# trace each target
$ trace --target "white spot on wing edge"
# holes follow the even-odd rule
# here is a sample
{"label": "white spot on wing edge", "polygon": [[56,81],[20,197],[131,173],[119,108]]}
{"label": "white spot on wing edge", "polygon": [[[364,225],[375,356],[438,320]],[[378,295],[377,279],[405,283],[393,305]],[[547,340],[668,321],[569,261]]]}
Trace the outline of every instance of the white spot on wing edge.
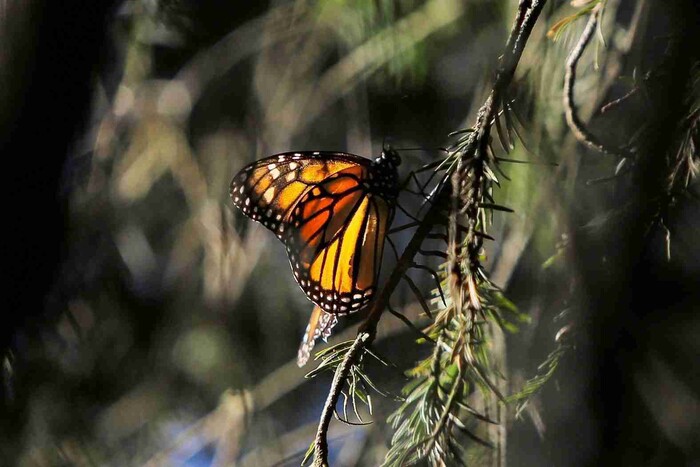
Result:
{"label": "white spot on wing edge", "polygon": [[276,188],[272,187],[265,191],[263,195],[263,199],[268,203],[269,203],[274,199],[275,189]]}

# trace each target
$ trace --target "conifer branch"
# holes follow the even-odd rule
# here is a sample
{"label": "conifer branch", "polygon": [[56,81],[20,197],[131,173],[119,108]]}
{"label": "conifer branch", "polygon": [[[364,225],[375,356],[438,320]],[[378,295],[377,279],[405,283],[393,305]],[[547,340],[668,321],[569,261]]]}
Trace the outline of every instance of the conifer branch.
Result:
{"label": "conifer branch", "polygon": [[[484,202],[482,182],[493,175],[486,165],[490,162],[486,157],[491,127],[494,123],[528,39],[547,0],[521,0],[515,20],[490,93],[477,115],[477,121],[470,131],[459,132],[462,136],[449,153],[445,161],[447,166],[452,168],[451,183],[441,183],[434,195],[428,210],[385,284],[370,306],[368,317],[362,325],[352,346],[337,369],[322,413],[315,441],[314,466],[328,466],[327,436],[329,425],[345,383],[351,371],[366,347],[372,343],[376,334],[376,327],[388,303],[390,297],[407,271],[414,265],[414,259],[421,249],[423,242],[443,217],[444,202],[452,197],[454,203],[455,186],[460,192],[467,188],[468,202],[459,207],[460,215],[467,219],[466,242],[469,260],[466,265],[469,276],[469,291],[475,304],[477,295],[477,277],[485,277],[478,267],[478,255],[484,236],[475,232],[483,232],[482,222],[489,207],[479,206]],[[484,385],[494,387],[483,371],[483,355],[466,345],[467,353],[460,353],[456,364],[459,371],[458,385],[449,389],[458,393],[460,404],[468,393],[463,383],[462,368],[468,366],[470,375]],[[465,321],[460,319],[450,333],[453,341],[476,342],[481,340],[482,329],[471,319]],[[443,427],[462,426],[461,422],[455,422],[452,403],[445,408],[447,415],[441,418],[442,422],[438,427],[441,435]],[[459,228],[459,222],[454,222],[450,219],[452,238],[465,230]],[[453,254],[453,266],[461,261],[461,253]],[[470,171],[476,177],[470,181],[466,181]],[[440,351],[444,348],[438,343],[435,350]]]}

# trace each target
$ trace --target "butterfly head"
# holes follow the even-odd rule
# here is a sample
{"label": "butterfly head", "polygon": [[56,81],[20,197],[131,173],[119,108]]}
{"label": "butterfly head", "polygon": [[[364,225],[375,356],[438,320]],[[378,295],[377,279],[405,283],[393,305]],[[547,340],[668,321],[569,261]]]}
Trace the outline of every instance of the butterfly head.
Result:
{"label": "butterfly head", "polygon": [[401,163],[401,158],[398,152],[390,146],[386,145],[382,151],[382,153],[378,159],[383,159],[389,164],[395,166],[393,167],[398,167]]}

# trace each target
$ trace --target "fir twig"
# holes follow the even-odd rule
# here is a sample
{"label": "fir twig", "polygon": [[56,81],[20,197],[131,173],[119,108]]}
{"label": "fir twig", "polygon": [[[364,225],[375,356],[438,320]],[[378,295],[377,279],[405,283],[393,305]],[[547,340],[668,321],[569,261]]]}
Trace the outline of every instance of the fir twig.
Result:
{"label": "fir twig", "polygon": [[508,398],[508,402],[517,402],[515,413],[516,418],[518,418],[527,405],[531,398],[540,391],[545,384],[549,381],[554,374],[562,358],[571,347],[569,344],[559,343],[555,349],[550,353],[543,363],[538,366],[536,375],[526,381],[521,390]]}

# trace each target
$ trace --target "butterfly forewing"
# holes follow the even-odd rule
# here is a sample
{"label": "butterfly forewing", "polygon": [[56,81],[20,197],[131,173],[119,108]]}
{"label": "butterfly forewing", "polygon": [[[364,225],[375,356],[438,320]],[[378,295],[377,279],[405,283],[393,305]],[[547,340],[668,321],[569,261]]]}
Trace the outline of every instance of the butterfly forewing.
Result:
{"label": "butterfly forewing", "polygon": [[286,221],[292,209],[308,190],[328,177],[345,169],[360,166],[367,166],[371,161],[351,154],[332,152],[290,152],[275,155],[252,163],[242,169],[234,178],[230,187],[230,194],[234,204],[240,208],[244,214],[261,223],[280,237],[286,227]]}

